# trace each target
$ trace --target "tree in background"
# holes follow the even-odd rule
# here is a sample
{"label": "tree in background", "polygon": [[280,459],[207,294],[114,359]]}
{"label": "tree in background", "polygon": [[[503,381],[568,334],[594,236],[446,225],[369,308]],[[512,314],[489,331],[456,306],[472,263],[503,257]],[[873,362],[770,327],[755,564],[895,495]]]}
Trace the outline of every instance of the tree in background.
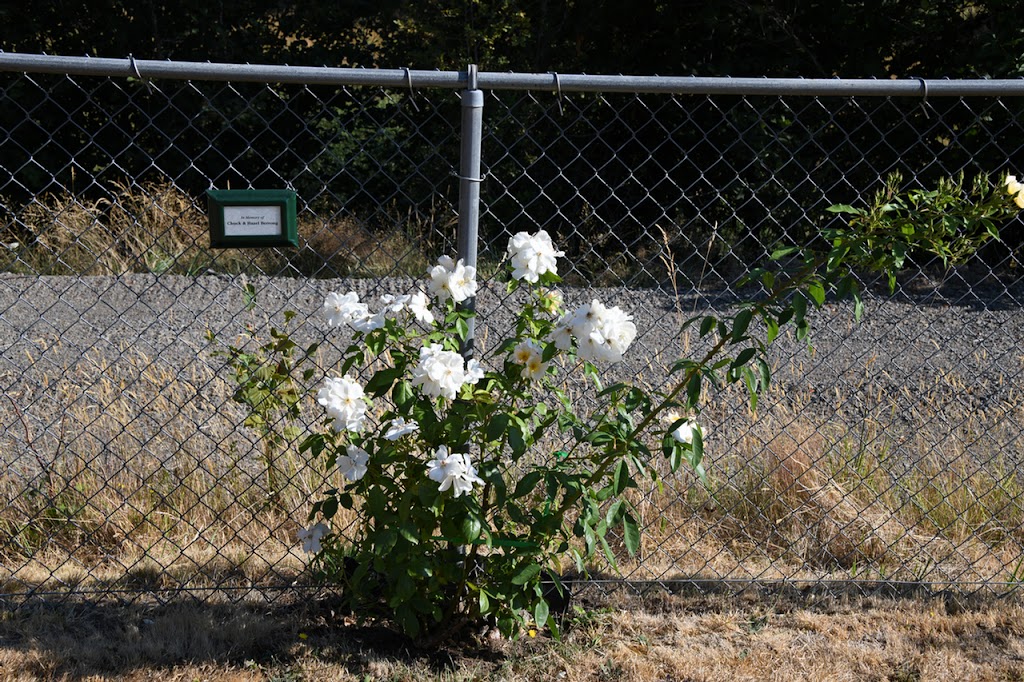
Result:
{"label": "tree in background", "polygon": [[1010,77],[1024,74],[1024,27],[1012,20],[1020,6],[1012,0],[861,0],[857,1],[797,0],[719,2],[712,0],[559,0],[398,0],[290,3],[279,0],[196,1],[110,0],[89,3],[88,10],[66,0],[38,0],[27,11],[22,3],[0,3],[0,46],[8,51],[115,57],[132,54],[138,58],[364,66],[457,69],[472,61],[489,70],[690,75],[841,77]]}

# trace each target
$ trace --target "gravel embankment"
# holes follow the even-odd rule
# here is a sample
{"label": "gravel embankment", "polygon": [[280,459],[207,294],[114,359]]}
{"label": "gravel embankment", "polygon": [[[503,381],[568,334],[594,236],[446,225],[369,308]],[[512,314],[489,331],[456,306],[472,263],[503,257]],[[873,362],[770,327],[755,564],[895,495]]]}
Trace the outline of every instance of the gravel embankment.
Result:
{"label": "gravel embankment", "polygon": [[[249,323],[263,329],[268,318],[280,324],[280,311],[290,308],[309,320],[296,333],[303,340],[324,340],[325,330],[319,313],[325,293],[353,289],[365,297],[411,290],[412,280],[357,280],[249,279],[258,292],[256,310],[245,311],[241,278],[134,275],[117,278],[29,277],[0,274],[0,384],[7,399],[0,409],[7,461],[38,433],[60,433],[58,414],[72,402],[88,407],[91,393],[100,390],[103,377],[115,377],[124,392],[139,388],[117,370],[124,363],[185,378],[211,410],[226,401],[222,385],[208,379],[223,362],[211,357],[207,331],[234,342]],[[791,339],[783,339],[773,348],[777,385],[816,422],[831,416],[851,424],[885,409],[885,427],[901,438],[937,426],[951,432],[989,421],[1003,431],[999,447],[1015,461],[1020,453],[1024,411],[1018,409],[1024,384],[1024,285],[1009,289],[965,290],[892,298],[868,296],[864,321],[855,326],[849,303],[830,304],[813,315],[813,353]],[[679,315],[729,312],[729,303],[685,295],[677,304],[673,296],[653,291],[568,291],[569,303],[578,303],[593,295],[633,313],[641,338],[614,374],[661,385],[664,369],[688,347],[695,354],[699,343],[679,332]],[[478,298],[480,344],[491,348],[510,323],[512,307],[501,284],[485,287]],[[143,396],[132,395],[142,416],[149,408]],[[743,412],[738,406],[731,417],[712,416],[724,424]]]}

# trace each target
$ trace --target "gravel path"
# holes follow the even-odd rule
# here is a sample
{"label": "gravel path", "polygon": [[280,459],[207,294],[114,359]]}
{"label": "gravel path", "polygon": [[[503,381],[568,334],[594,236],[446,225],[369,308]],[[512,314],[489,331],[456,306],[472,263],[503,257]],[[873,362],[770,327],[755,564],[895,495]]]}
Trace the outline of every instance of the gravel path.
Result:
{"label": "gravel path", "polygon": [[[316,280],[255,278],[247,280],[258,292],[256,310],[245,311],[242,278],[133,275],[116,278],[35,277],[0,274],[0,383],[8,400],[0,409],[5,445],[16,453],[35,432],[58,437],[57,414],[68,406],[56,386],[77,385],[85,402],[103,376],[125,361],[188,378],[200,398],[214,409],[228,398],[210,378],[223,365],[210,355],[207,330],[232,341],[250,324],[264,329],[268,318],[279,325],[284,308],[310,318],[295,334],[302,339],[324,340],[319,310],[326,292],[355,290],[365,297],[412,290],[412,280]],[[855,326],[849,304],[829,304],[812,315],[813,353],[791,339],[781,339],[772,350],[783,400],[800,395],[799,405],[811,421],[833,418],[852,425],[885,409],[884,427],[904,436],[938,425],[950,432],[976,422],[998,426],[1001,452],[1015,461],[1020,455],[1024,422],[1019,407],[1024,380],[1024,283],[1011,288],[927,290],[919,296],[867,297],[864,322]],[[659,385],[664,379],[664,367],[698,342],[679,332],[679,313],[729,312],[730,304],[725,298],[674,297],[657,291],[568,291],[569,303],[583,302],[593,295],[631,311],[641,332],[638,341],[616,373]],[[480,344],[492,347],[511,319],[502,284],[484,287],[478,299]],[[737,409],[719,420],[737,419],[743,410]],[[140,414],[146,412],[145,400],[137,398]]]}

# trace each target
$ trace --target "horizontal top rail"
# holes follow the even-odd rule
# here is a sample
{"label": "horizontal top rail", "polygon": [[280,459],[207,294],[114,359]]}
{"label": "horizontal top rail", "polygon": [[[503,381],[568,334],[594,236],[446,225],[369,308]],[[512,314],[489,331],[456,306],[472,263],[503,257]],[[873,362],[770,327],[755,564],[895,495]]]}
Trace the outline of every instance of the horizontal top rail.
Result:
{"label": "horizontal top rail", "polygon": [[[605,92],[721,95],[885,96],[932,97],[1024,96],[1024,79],[832,79],[632,76],[628,75],[536,74],[501,72],[478,72],[476,85],[483,90],[527,90],[557,92]],[[468,71],[450,71],[399,69],[378,69],[220,63],[57,56],[0,52],[0,71],[136,78],[147,80],[164,79],[329,85],[372,86],[395,88],[432,88],[465,89],[470,84]]]}

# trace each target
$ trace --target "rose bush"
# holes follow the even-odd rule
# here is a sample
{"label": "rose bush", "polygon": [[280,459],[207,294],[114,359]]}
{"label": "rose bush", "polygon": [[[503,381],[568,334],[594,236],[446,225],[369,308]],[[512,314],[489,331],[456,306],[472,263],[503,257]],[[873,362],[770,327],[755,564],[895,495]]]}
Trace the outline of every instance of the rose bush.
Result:
{"label": "rose bush", "polygon": [[[509,291],[523,301],[510,334],[481,359],[463,357],[472,311],[461,306],[477,292],[476,269],[444,255],[428,271],[422,290],[383,298],[374,311],[353,292],[325,297],[326,326],[352,335],[336,375],[325,378],[315,397],[325,414],[325,428],[305,439],[300,449],[324,463],[341,485],[326,490],[298,538],[320,577],[339,586],[347,606],[362,617],[387,617],[412,636],[454,636],[466,624],[490,619],[511,636],[536,625],[558,630],[550,603],[564,600],[562,557],[569,557],[581,573],[598,551],[616,565],[606,534],[614,527],[630,555],[639,548],[641,528],[627,492],[641,479],[654,480],[687,464],[703,480],[704,432],[697,418],[707,393],[735,381],[746,385],[753,408],[772,376],[765,351],[788,324],[802,340],[808,333],[807,306],[820,306],[829,294],[853,297],[856,317],[862,315],[858,272],[870,270],[885,272],[891,288],[908,254],[933,254],[948,264],[962,261],[987,240],[999,237],[995,223],[1015,216],[1022,190],[1011,175],[995,186],[983,175],[967,187],[962,177],[941,181],[937,190],[901,192],[895,176],[866,208],[838,205],[829,210],[848,219],[824,232],[829,246],[824,251],[788,247],[773,255],[796,266],[753,269],[746,282],[758,293],[728,316],[699,316],[686,323],[711,340],[702,356],[675,361],[665,390],[646,391],[625,382],[603,386],[601,371],[627,354],[638,333],[630,313],[595,299],[568,312],[558,291],[557,259],[562,256],[545,232],[515,234],[508,243]],[[579,372],[592,387],[594,401],[572,400],[562,387],[571,372]],[[355,524],[339,533],[328,528],[344,508]]]}
{"label": "rose bush", "polygon": [[[444,255],[428,270],[423,292],[385,297],[374,311],[354,293],[328,295],[323,306],[328,327],[348,327],[353,339],[341,362],[341,375],[326,378],[316,397],[331,428],[304,441],[303,449],[326,459],[346,483],[317,503],[314,514],[329,522],[342,509],[357,511],[360,519],[353,538],[319,534],[315,565],[324,578],[342,583],[349,606],[359,614],[391,616],[411,635],[488,617],[510,635],[529,622],[555,627],[547,600],[558,590],[558,557],[570,552],[581,570],[599,547],[614,561],[605,537],[609,528],[619,526],[630,551],[640,542],[635,513],[622,495],[641,476],[656,476],[651,452],[635,426],[633,411],[651,401],[639,391],[618,385],[602,391],[603,403],[597,411],[582,416],[560,387],[560,374],[578,365],[598,388],[598,365],[619,362],[638,333],[629,313],[595,300],[570,312],[561,311],[556,259],[562,255],[544,232],[515,234],[509,242],[510,292],[525,288],[525,302],[513,332],[484,363],[461,355],[471,314],[458,306],[476,293],[475,269]],[[683,460],[699,462],[700,441],[665,438],[677,469]],[[363,387],[351,373],[373,367],[372,375]],[[577,444],[562,451],[566,440]]]}

